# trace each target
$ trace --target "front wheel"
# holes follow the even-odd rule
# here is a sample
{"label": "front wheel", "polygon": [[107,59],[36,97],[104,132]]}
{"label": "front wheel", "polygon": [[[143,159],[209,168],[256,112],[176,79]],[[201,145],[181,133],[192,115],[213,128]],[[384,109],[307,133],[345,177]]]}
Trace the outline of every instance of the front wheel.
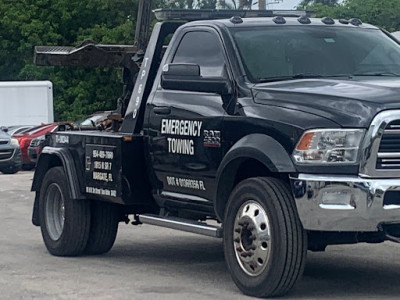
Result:
{"label": "front wheel", "polygon": [[21,168],[17,166],[6,166],[8,167],[4,167],[0,168],[0,172],[2,172],[4,174],[14,174],[18,172]]}
{"label": "front wheel", "polygon": [[74,256],[82,254],[86,246],[88,240],[90,227],[90,208],[88,200],[79,200],[71,199],[69,195],[69,190],[66,176],[62,167],[55,167],[48,170],[43,180],[40,192],[39,205],[39,214],[42,236],[47,249],[52,255],[59,256]]}
{"label": "front wheel", "polygon": [[224,225],[224,246],[225,258],[228,268],[235,283],[243,293],[251,296],[262,297],[269,297],[282,295],[289,291],[301,274],[304,268],[307,247],[306,236],[301,224],[288,186],[278,179],[261,177],[244,180],[234,189],[229,199],[225,214]]}

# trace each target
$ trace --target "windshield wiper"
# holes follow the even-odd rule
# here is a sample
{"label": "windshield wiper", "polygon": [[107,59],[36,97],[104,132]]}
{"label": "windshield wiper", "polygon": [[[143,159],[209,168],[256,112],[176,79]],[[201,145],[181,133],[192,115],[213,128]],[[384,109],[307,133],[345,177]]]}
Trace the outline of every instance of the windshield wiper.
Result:
{"label": "windshield wiper", "polygon": [[314,74],[302,74],[301,73],[297,74],[288,76],[278,76],[274,77],[262,78],[257,81],[260,83],[271,82],[278,81],[282,81],[294,79],[316,78],[318,78],[322,77],[322,75]]}
{"label": "windshield wiper", "polygon": [[395,73],[391,72],[370,72],[368,73],[356,73],[351,75],[354,76],[389,76],[400,77],[400,74]]}
{"label": "windshield wiper", "polygon": [[264,78],[259,79],[259,83],[273,82],[277,81],[281,81],[297,79],[323,78],[342,77],[349,77],[352,75],[346,74],[328,75],[314,74],[302,73],[301,73],[289,76],[280,76]]}

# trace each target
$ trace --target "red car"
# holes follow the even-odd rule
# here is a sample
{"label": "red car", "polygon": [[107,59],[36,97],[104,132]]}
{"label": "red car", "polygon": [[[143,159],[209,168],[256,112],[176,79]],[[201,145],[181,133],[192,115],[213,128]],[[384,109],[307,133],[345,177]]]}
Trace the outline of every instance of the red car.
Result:
{"label": "red car", "polygon": [[46,124],[34,127],[31,129],[21,134],[12,135],[20,142],[19,143],[21,150],[23,166],[24,169],[29,169],[34,167],[35,163],[29,157],[28,152],[28,148],[32,140],[36,138],[45,136],[45,134],[51,132],[71,130],[74,126],[68,122],[62,122],[58,123],[54,123]]}

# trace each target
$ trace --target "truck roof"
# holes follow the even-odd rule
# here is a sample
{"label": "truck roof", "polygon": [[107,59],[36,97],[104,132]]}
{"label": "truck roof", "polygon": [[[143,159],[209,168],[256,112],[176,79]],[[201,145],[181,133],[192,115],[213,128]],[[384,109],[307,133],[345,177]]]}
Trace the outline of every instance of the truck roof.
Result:
{"label": "truck roof", "polygon": [[157,9],[153,11],[157,19],[161,21],[189,21],[187,26],[200,25],[208,25],[213,24],[217,26],[234,27],[272,26],[293,25],[321,26],[360,27],[360,28],[379,29],[371,24],[363,24],[360,19],[355,18],[347,20],[346,19],[334,20],[328,17],[322,18],[315,18],[315,11],[293,10],[230,10],[208,9]]}
{"label": "truck roof", "polygon": [[332,20],[333,19],[327,18],[315,18],[301,17],[306,18],[310,21],[309,24],[302,24],[299,17],[277,17],[283,19],[285,23],[280,23],[276,21],[276,17],[243,18],[238,17],[234,17],[237,21],[233,20],[233,18],[229,19],[217,19],[209,20],[191,21],[183,26],[193,26],[208,25],[213,24],[216,26],[221,27],[238,28],[243,27],[266,26],[323,26],[327,27],[331,26],[338,27],[348,27],[368,29],[378,29],[378,27],[368,24],[364,23],[357,25],[351,23],[351,20],[334,20],[334,24],[328,24],[323,22],[328,19]]}

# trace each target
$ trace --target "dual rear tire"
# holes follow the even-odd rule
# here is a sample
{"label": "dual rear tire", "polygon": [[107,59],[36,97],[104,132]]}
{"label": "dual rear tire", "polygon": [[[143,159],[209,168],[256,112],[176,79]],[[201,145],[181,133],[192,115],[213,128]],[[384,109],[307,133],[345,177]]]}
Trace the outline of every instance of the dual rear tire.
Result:
{"label": "dual rear tire", "polygon": [[118,206],[112,204],[95,201],[71,199],[66,177],[62,167],[54,167],[47,172],[43,180],[40,192],[39,203],[39,216],[42,236],[47,249],[52,255],[59,256],[75,256],[83,254],[101,254],[109,251],[113,245],[117,234],[118,224],[120,216]]}

